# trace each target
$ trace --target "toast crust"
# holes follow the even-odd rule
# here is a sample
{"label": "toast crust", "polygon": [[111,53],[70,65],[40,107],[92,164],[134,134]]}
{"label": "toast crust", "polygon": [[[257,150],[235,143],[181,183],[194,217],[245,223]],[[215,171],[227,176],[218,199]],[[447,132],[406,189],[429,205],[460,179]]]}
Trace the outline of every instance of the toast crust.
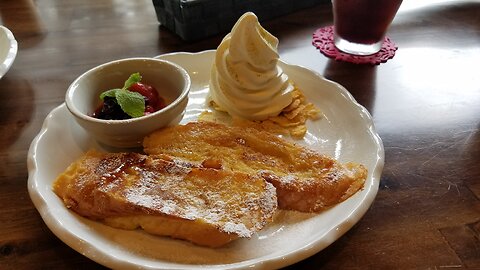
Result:
{"label": "toast crust", "polygon": [[280,138],[273,134],[252,128],[231,126],[210,122],[192,122],[185,125],[179,125],[162,129],[151,134],[144,139],[144,151],[148,154],[165,154],[183,158],[197,164],[214,161],[220,167],[249,174],[259,175],[276,187],[279,207],[283,209],[295,210],[305,212],[319,212],[347,199],[363,187],[367,174],[366,168],[362,165],[354,163],[341,164],[334,159]]}
{"label": "toast crust", "polygon": [[90,151],[71,165],[56,180],[53,185],[53,190],[63,201],[68,208],[85,217],[103,222],[114,227],[126,229],[142,228],[149,233],[169,236],[190,241],[196,244],[211,247],[219,247],[239,237],[249,237],[262,228],[270,221],[277,207],[276,193],[274,187],[259,177],[198,165],[163,155],[155,156],[148,156],[135,153],[104,153]]}

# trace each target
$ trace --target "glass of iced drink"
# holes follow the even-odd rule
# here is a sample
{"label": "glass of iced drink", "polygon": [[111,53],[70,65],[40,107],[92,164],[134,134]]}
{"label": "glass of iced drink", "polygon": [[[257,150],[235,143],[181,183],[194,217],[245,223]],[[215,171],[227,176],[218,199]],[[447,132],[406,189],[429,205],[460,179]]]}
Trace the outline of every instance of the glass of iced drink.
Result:
{"label": "glass of iced drink", "polygon": [[369,55],[378,52],[381,48],[385,34],[403,0],[332,0],[334,19],[334,38],[335,46],[340,50],[347,53],[357,55]]}

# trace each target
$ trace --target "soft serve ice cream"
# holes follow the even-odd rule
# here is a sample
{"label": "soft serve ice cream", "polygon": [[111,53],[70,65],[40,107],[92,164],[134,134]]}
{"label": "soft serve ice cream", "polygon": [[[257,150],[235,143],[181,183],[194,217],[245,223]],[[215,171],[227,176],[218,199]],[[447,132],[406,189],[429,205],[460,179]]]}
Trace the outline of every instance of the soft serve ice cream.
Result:
{"label": "soft serve ice cream", "polygon": [[277,51],[278,39],[264,29],[259,23],[255,14],[249,12],[241,16],[228,35],[223,39],[217,50],[214,64],[211,71],[210,88],[211,97],[219,110],[226,111],[232,116],[252,120],[264,120],[279,113],[292,102],[292,92],[294,87],[278,63],[279,55]]}

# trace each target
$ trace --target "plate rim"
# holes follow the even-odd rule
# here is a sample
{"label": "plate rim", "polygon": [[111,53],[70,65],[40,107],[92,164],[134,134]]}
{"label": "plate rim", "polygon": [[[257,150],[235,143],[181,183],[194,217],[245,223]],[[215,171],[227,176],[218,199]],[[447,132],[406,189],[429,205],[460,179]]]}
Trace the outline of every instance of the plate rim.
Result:
{"label": "plate rim", "polygon": [[[222,264],[196,264],[174,263],[163,261],[183,268],[187,266],[198,269],[207,266],[213,269],[226,268],[230,269],[253,268],[273,268],[284,267],[307,258],[329,246],[354,226],[364,215],[368,210],[376,197],[385,160],[383,143],[375,128],[373,119],[368,110],[358,103],[351,94],[340,84],[325,78],[317,72],[299,65],[282,62],[283,64],[298,68],[332,84],[341,91],[342,96],[350,103],[356,107],[366,125],[368,133],[377,147],[374,169],[372,173],[372,182],[370,186],[364,188],[370,190],[362,200],[362,204],[357,204],[343,220],[333,228],[325,232],[322,237],[306,243],[300,248],[274,257],[259,261],[254,258],[238,262]],[[28,178],[28,190],[31,199],[46,225],[55,235],[77,252],[98,263],[111,267],[119,268],[130,267],[140,267],[135,262],[127,261],[116,257],[103,251],[89,243],[72,243],[72,235],[76,240],[83,241],[80,237],[62,227],[59,221],[52,217],[46,200],[35,188],[35,178],[38,171],[38,166],[36,158],[38,143],[48,130],[48,126],[53,117],[62,110],[66,110],[64,102],[51,111],[44,120],[42,127],[31,143],[27,156]],[[192,56],[215,53],[215,50],[207,50],[195,53],[187,52],[176,52],[159,55],[152,58],[174,57],[180,55]],[[325,235],[332,235],[332,230],[337,230],[328,240],[324,240]],[[150,269],[164,269],[156,267],[143,265],[141,266]]]}
{"label": "plate rim", "polygon": [[2,25],[0,25],[0,31],[1,31],[6,35],[8,42],[8,48],[7,53],[2,63],[1,61],[0,68],[0,79],[7,73],[13,64],[13,63],[16,58],[18,51],[18,43],[13,34],[11,30],[6,27]]}

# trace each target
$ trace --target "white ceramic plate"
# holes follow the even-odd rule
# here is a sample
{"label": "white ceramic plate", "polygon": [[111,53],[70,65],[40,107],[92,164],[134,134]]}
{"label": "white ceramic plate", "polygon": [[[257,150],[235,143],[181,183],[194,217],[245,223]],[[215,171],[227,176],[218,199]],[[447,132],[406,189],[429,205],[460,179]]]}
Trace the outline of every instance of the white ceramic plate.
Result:
{"label": "white ceramic plate", "polygon": [[15,59],[17,54],[18,46],[17,42],[14,37],[13,33],[9,29],[5,27],[0,25],[0,78],[2,78],[7,72],[9,70]]}
{"label": "white ceramic plate", "polygon": [[[301,144],[330,155],[341,161],[354,161],[364,163],[369,171],[365,188],[346,201],[320,214],[307,214],[290,211],[280,211],[276,221],[251,238],[238,240],[222,248],[213,249],[196,246],[187,242],[149,235],[140,230],[128,231],[112,228],[81,217],[66,209],[61,200],[51,191],[51,185],[55,178],[73,161],[89,149],[101,147],[76,124],[64,105],[59,106],[48,115],[42,129],[32,143],[29,151],[28,160],[29,176],[28,187],[31,198],[48,227],[65,243],[82,254],[95,261],[111,268],[120,269],[134,268],[153,269],[238,269],[243,268],[270,269],[283,267],[306,258],[322,250],[337,239],[359,221],[371,204],[377,192],[384,159],[383,144],[374,129],[369,113],[355,101],[349,93],[341,86],[325,79],[316,73],[298,66],[283,64],[284,70],[298,85],[304,92],[308,100],[316,104],[326,116],[322,119],[308,124],[308,132]],[[183,122],[193,121],[205,108],[205,98],[208,91],[209,72],[215,51],[206,51],[197,54],[179,53],[164,55],[158,57],[178,63],[188,71],[192,79],[192,86],[189,103]]]}

